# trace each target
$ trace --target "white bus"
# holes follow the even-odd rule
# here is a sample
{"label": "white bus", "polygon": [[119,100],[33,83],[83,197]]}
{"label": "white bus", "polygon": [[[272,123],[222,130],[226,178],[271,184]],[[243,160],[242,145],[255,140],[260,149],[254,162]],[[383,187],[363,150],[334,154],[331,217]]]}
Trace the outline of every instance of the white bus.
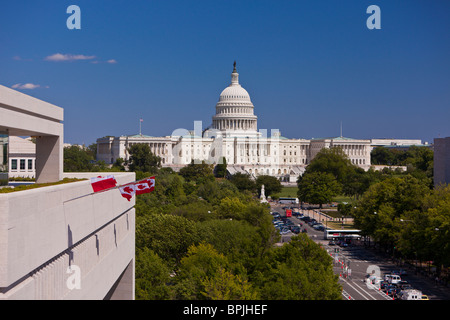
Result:
{"label": "white bus", "polygon": [[324,239],[327,240],[344,240],[351,239],[349,240],[357,239],[361,239],[360,230],[352,229],[325,229],[324,234]]}
{"label": "white bus", "polygon": [[294,198],[280,197],[278,202],[281,204],[298,204],[299,202],[298,198]]}

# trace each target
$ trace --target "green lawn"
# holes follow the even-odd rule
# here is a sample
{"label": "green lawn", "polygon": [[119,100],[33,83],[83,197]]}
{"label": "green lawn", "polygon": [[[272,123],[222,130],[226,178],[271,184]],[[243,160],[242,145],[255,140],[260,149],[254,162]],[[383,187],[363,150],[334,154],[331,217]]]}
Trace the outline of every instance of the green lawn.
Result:
{"label": "green lawn", "polygon": [[297,198],[297,195],[298,187],[283,187],[282,191],[280,193],[276,194],[275,195],[279,197],[288,197]]}
{"label": "green lawn", "polygon": [[[280,193],[276,194],[275,195],[275,196],[282,197],[290,197],[297,198],[297,195],[298,187],[283,187],[282,191]],[[343,202],[352,203],[354,200],[350,197],[342,195],[335,197],[334,202],[342,203]]]}

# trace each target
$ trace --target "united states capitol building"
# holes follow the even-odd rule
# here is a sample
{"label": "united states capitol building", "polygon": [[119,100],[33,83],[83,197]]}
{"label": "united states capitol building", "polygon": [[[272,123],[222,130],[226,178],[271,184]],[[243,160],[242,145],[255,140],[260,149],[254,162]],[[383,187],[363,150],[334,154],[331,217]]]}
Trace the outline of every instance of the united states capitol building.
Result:
{"label": "united states capitol building", "polygon": [[371,140],[356,139],[340,137],[313,139],[295,139],[282,137],[280,130],[258,129],[254,106],[248,93],[239,82],[239,75],[234,62],[234,68],[231,74],[231,83],[221,93],[215,107],[215,113],[209,126],[203,126],[201,121],[194,121],[194,130],[176,129],[170,136],[160,137],[154,137],[140,134],[128,136],[112,137],[105,137],[97,139],[97,159],[112,165],[118,157],[127,160],[129,156],[127,148],[134,144],[143,143],[149,145],[152,152],[161,158],[162,167],[171,167],[176,170],[192,162],[218,164],[224,158],[227,164],[227,169],[231,175],[237,172],[246,173],[254,177],[261,175],[269,175],[278,177],[282,181],[293,182],[304,172],[305,168],[322,148],[340,147],[347,155],[352,163],[366,170],[370,167],[370,153],[372,149]]}

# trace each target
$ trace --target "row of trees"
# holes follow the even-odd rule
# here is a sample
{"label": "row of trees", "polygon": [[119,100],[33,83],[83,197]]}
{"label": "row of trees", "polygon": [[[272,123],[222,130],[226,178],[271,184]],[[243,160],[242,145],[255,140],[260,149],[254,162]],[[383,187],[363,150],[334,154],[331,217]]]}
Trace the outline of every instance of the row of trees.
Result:
{"label": "row of trees", "polygon": [[121,158],[118,158],[112,166],[108,166],[104,161],[97,161],[96,157],[97,149],[97,144],[92,144],[87,147],[75,145],[64,148],[64,172],[103,172],[110,171],[114,172],[130,170],[129,171],[138,172],[136,171],[155,173],[161,166],[161,158],[151,153],[149,145],[144,144],[137,144],[130,146],[127,150],[130,156],[128,162]]}
{"label": "row of trees", "polygon": [[406,173],[399,170],[365,171],[353,165],[340,148],[323,149],[310,163],[303,176],[298,179],[298,195],[301,201],[317,204],[330,203],[339,193],[354,197],[355,201],[351,204],[339,207],[347,214],[354,217],[354,227],[361,230],[363,236],[368,236],[396,258],[400,258],[424,261],[433,261],[438,269],[450,266],[450,186],[433,187],[433,152],[428,148],[413,147],[408,150],[402,151],[376,148],[372,158],[376,158],[378,164],[389,165],[403,165],[407,167]]}
{"label": "row of trees", "polygon": [[[273,245],[281,239],[273,224],[268,207],[259,203],[255,197],[256,193],[253,187],[246,188],[243,183],[233,184],[233,180],[214,178],[214,168],[206,164],[190,164],[176,173],[169,169],[158,169],[155,192],[142,195],[136,199],[136,299],[178,299],[189,300],[218,299],[222,300],[231,299],[341,299],[341,289],[337,278],[332,269],[331,259],[325,251],[302,233],[280,248]],[[148,173],[138,173],[138,179]]]}
{"label": "row of trees", "polygon": [[401,258],[424,261],[433,261],[439,270],[440,266],[450,267],[450,186],[442,186],[431,190],[426,183],[410,175],[400,177],[391,177],[370,187],[352,211],[356,227],[360,229],[363,234],[371,237],[396,258]]}
{"label": "row of trees", "polygon": [[351,197],[357,200],[368,190],[371,185],[380,182],[389,177],[410,175],[422,181],[429,188],[433,188],[433,152],[429,148],[413,147],[408,151],[400,151],[384,148],[383,151],[379,151],[381,147],[374,149],[375,154],[378,159],[378,164],[390,165],[390,162],[382,162],[389,157],[382,158],[377,156],[380,154],[402,154],[404,160],[400,163],[407,168],[405,172],[399,169],[391,170],[387,168],[377,171],[371,168],[367,171],[353,164],[341,148],[337,147],[321,150],[306,168],[305,173],[297,179],[299,200],[320,205],[332,202],[335,197],[339,195],[343,195]]}

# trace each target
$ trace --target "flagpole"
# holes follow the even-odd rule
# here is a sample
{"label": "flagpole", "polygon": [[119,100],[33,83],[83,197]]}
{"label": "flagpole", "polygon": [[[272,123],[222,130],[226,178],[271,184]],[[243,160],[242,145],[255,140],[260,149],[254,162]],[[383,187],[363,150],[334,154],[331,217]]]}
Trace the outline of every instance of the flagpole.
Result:
{"label": "flagpole", "polygon": [[142,118],[140,118],[139,123],[139,135],[142,136],[141,129]]}
{"label": "flagpole", "polygon": [[[139,181],[145,180],[150,178],[154,176],[152,176],[140,180],[136,180],[132,182],[121,185],[120,185],[106,189],[100,191],[94,192],[89,193],[81,196],[64,201],[63,203],[69,202],[75,200],[88,196],[101,193],[102,192],[118,189],[121,187],[123,187],[129,185],[134,184]],[[156,175],[155,176],[156,178]]]}

